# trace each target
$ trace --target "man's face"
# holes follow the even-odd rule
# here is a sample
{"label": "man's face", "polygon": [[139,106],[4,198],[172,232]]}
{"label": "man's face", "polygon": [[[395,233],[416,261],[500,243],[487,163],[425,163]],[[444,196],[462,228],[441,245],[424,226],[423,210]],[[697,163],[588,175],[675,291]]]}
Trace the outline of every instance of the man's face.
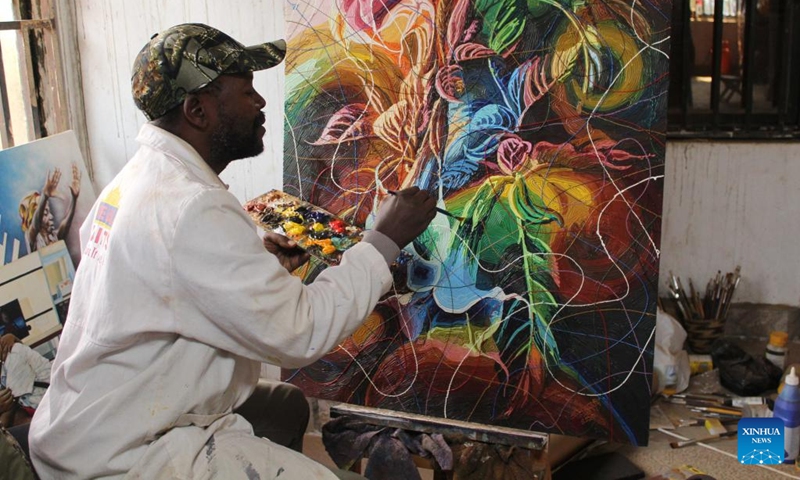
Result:
{"label": "man's face", "polygon": [[216,95],[218,102],[216,124],[211,134],[212,138],[211,155],[217,161],[226,164],[234,160],[256,156],[264,150],[263,140],[265,116],[261,110],[267,102],[254,90],[252,83],[252,73],[247,74],[227,75],[218,78],[219,86],[219,91]]}

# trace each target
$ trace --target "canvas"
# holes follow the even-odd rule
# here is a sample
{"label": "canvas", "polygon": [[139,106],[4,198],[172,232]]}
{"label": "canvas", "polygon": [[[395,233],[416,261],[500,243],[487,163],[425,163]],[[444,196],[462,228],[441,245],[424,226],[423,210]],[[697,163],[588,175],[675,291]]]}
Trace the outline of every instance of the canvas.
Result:
{"label": "canvas", "polygon": [[[4,328],[3,332],[13,333],[28,345],[37,344],[61,332],[61,325],[54,301],[56,296],[49,288],[45,265],[39,251],[25,256],[15,261],[0,267],[0,314]],[[52,245],[65,251],[63,242],[58,242]]]}
{"label": "canvas", "polygon": [[96,197],[74,132],[68,131],[26,144],[0,151],[0,265],[9,263],[36,250],[61,240],[65,240],[74,265],[78,264],[80,256],[79,228],[92,206]]}
{"label": "canvas", "polygon": [[[283,376],[314,397],[477,423],[646,444],[651,388],[665,141],[670,3],[608,0],[385,0],[287,1],[287,32],[284,191],[321,206],[354,224],[369,227],[379,202],[389,191],[417,185],[435,195],[441,207],[462,218],[438,215],[426,232],[403,251],[393,288],[357,332],[319,362]],[[311,281],[322,266],[311,265],[300,273]]]}

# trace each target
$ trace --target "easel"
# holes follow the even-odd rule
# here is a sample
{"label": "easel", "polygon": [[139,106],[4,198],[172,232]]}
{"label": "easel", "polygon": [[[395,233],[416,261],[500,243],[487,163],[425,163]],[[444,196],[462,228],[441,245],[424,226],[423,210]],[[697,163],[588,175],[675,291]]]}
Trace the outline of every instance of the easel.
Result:
{"label": "easel", "polygon": [[[394,428],[420,433],[438,433],[443,435],[448,444],[455,447],[478,443],[517,448],[516,453],[531,471],[536,473],[530,478],[538,480],[550,480],[551,476],[550,466],[547,460],[547,454],[549,438],[547,434],[446,419],[380,409],[343,404],[331,406],[330,412],[331,418],[347,416],[375,426]],[[439,470],[434,463],[418,457],[414,459],[418,467],[434,469],[434,480],[446,480],[452,478],[452,473]],[[360,462],[356,462],[354,470],[360,474]]]}

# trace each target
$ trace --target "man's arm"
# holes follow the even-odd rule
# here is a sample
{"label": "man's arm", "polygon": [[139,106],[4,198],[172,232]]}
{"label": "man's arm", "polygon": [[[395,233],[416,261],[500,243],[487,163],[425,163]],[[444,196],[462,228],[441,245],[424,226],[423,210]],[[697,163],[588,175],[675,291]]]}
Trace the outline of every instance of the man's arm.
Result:
{"label": "man's arm", "polygon": [[42,197],[39,201],[30,226],[25,233],[26,239],[29,245],[29,252],[34,252],[37,248],[37,244],[36,239],[42,228],[42,224],[44,213],[50,198],[55,195],[56,190],[61,177],[60,169],[56,168],[52,174],[48,171],[44,185],[41,193]]}
{"label": "man's arm", "polygon": [[[175,248],[172,255],[174,295],[170,296],[176,304],[178,333],[241,356],[290,368],[304,366],[323,356],[359,327],[391,285],[392,279],[385,256],[366,239],[345,252],[340,265],[325,269],[310,285],[304,285],[299,278],[292,276],[275,256],[266,251],[255,230],[255,226],[235,199],[227,191],[204,192],[188,205],[176,228]],[[395,213],[400,221],[395,228],[382,233],[399,249],[421,232],[435,215],[435,200],[410,205],[402,198]],[[375,224],[386,224],[389,218]]]}
{"label": "man's arm", "polygon": [[70,186],[70,191],[71,197],[69,203],[67,212],[58,229],[57,234],[57,238],[61,240],[65,240],[69,231],[74,215],[77,201],[80,191],[80,185],[81,173],[76,164],[72,164],[72,182]]}
{"label": "man's arm", "polygon": [[16,407],[16,402],[10,389],[3,387],[0,390],[0,426],[7,428],[13,426]]}
{"label": "man's arm", "polygon": [[0,362],[4,362],[8,354],[11,350],[16,342],[21,342],[14,334],[10,333],[5,333],[0,339]]}

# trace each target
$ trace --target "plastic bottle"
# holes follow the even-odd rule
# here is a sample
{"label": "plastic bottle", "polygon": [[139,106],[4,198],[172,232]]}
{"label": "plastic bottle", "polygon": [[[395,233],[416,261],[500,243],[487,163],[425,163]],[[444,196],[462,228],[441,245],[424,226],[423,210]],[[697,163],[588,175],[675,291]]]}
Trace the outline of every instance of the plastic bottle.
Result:
{"label": "plastic bottle", "polygon": [[794,366],[786,377],[784,387],[776,399],[773,411],[774,417],[781,418],[784,424],[784,441],[785,459],[784,463],[793,463],[800,450],[800,387],[798,387],[800,380],[796,374]]}
{"label": "plastic bottle", "polygon": [[785,368],[785,364],[788,340],[788,336],[787,332],[779,331],[772,331],[769,338],[769,341],[766,347],[765,354],[766,359],[783,370]]}

